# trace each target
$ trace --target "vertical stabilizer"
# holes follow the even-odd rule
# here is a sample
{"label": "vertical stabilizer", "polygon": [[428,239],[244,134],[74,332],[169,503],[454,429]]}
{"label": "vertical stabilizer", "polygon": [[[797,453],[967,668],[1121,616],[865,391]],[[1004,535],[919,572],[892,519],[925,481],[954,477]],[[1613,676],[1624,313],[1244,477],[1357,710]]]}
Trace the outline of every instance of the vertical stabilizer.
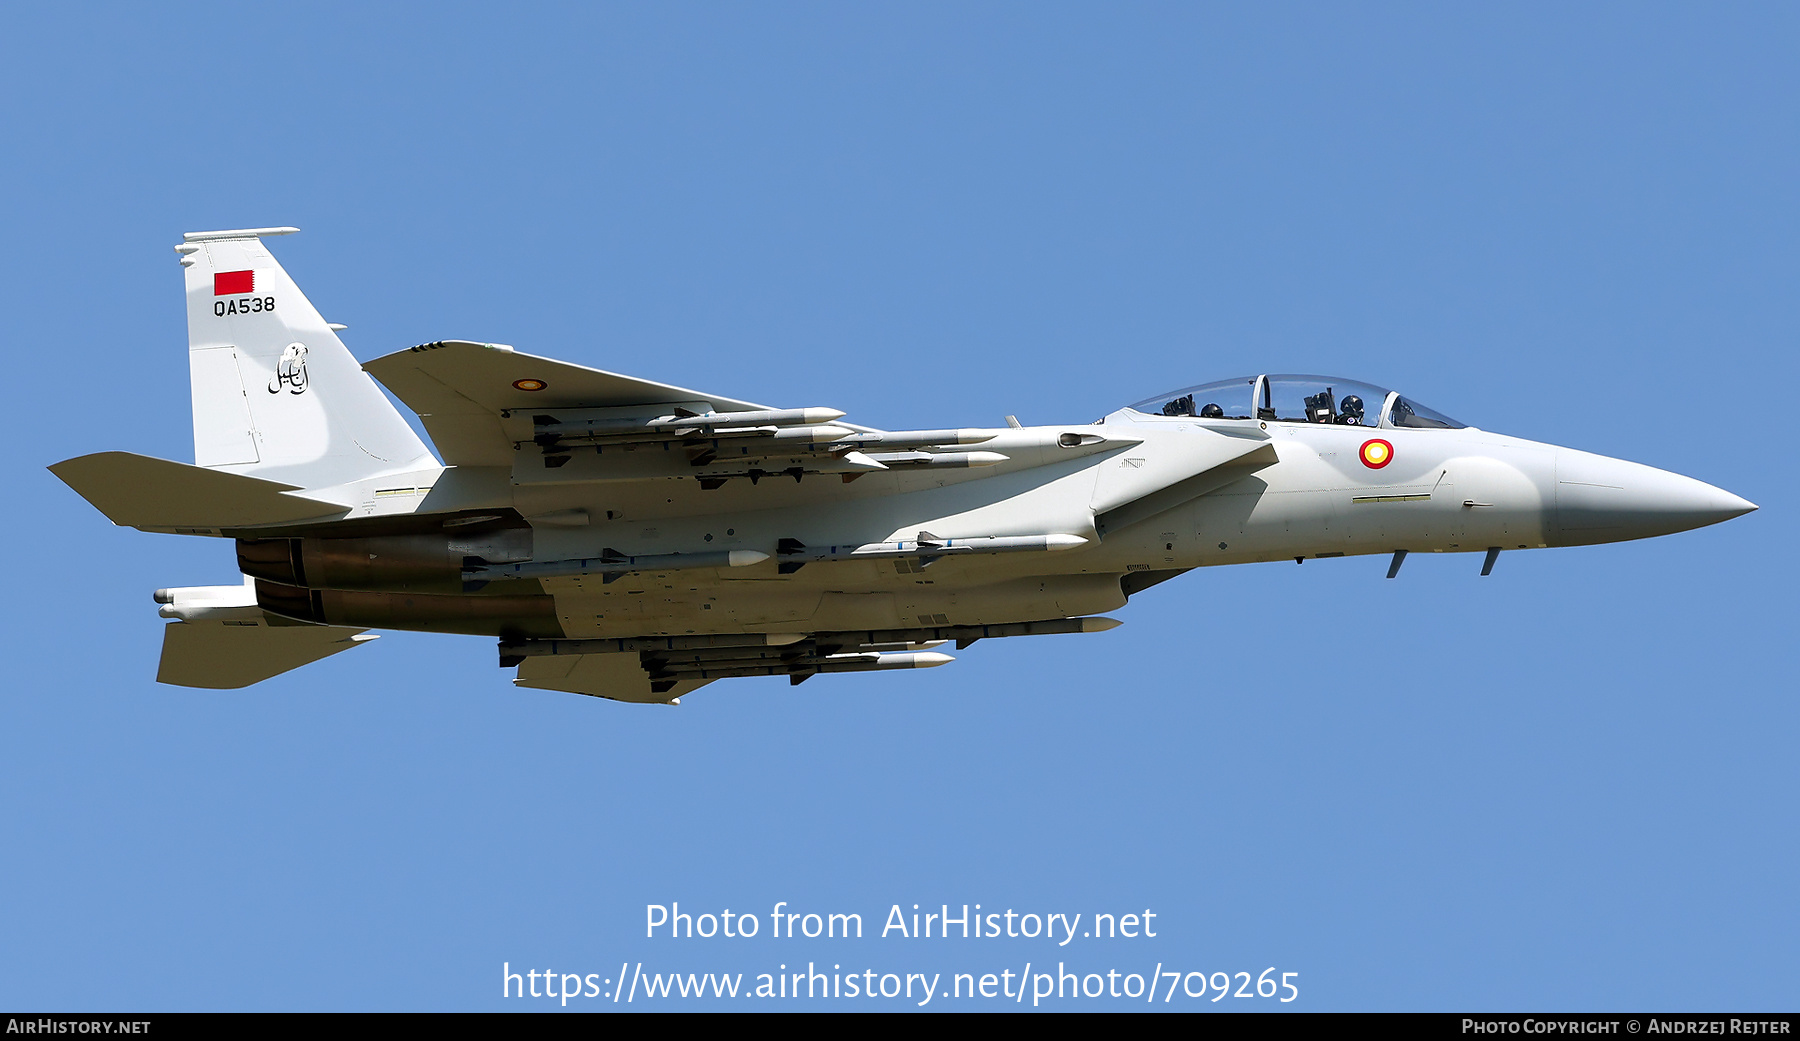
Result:
{"label": "vertical stabilizer", "polygon": [[262,243],[262,237],[292,233],[293,227],[190,233],[178,249],[185,269],[196,465],[311,488],[329,487],[387,473],[436,467],[436,460]]}

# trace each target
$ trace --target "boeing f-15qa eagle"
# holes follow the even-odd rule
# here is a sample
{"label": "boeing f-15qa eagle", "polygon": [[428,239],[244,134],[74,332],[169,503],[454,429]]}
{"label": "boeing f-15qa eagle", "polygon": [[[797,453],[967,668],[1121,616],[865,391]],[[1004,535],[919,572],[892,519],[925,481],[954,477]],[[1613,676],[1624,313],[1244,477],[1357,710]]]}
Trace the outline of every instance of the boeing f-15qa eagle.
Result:
{"label": "boeing f-15qa eagle", "polygon": [[[186,275],[195,465],[112,451],[65,460],[50,469],[115,523],[150,531],[234,539],[244,585],[158,589],[166,624],[158,680],[195,687],[239,688],[357,645],[372,627],[496,636],[501,667],[517,667],[516,685],[665,704],[717,678],[863,672],[936,666],[952,660],[933,648],[997,637],[1102,631],[1132,594],[1201,566],[1366,554],[1391,554],[1390,579],[1409,552],[1483,552],[1485,576],[1501,551],[1624,541],[1710,525],[1756,509],[1740,497],[1673,472],[1471,428],[1399,393],[1345,379],[1265,374],[1169,391],[1087,424],[889,431],[848,423],[831,407],[777,408],[531,356],[498,343],[431,342],[359,365],[261,241],[294,228],[189,233],[176,249]],[[377,380],[423,419],[441,462],[381,394]]]}

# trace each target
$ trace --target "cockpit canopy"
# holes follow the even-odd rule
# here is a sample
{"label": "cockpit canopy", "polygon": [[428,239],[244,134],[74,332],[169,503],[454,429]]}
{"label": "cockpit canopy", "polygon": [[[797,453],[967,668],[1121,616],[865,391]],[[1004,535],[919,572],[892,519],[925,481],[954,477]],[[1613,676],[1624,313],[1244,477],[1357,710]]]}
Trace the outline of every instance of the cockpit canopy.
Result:
{"label": "cockpit canopy", "polygon": [[1203,419],[1250,419],[1391,428],[1450,429],[1467,425],[1389,390],[1353,380],[1316,375],[1276,374],[1222,381],[1176,390],[1129,406],[1135,411],[1151,415],[1191,416]]}

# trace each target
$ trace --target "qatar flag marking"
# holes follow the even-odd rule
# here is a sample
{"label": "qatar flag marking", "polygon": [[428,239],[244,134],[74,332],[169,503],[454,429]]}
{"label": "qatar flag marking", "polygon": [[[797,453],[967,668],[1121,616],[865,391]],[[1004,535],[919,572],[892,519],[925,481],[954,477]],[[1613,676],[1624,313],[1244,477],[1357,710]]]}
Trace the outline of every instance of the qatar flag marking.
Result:
{"label": "qatar flag marking", "polygon": [[215,296],[237,295],[246,295],[254,292],[254,270],[248,270],[214,273],[214,288]]}

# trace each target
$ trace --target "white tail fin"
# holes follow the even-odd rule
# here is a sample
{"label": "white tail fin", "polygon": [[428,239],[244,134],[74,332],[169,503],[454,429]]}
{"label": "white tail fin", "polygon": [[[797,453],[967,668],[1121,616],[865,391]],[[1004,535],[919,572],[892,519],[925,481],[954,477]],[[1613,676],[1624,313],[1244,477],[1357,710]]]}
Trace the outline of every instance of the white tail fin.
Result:
{"label": "white tail fin", "polygon": [[185,266],[196,465],[277,481],[303,488],[325,488],[382,474],[435,467],[437,461],[264,246],[261,236],[293,233],[293,228],[188,233],[178,250]]}

